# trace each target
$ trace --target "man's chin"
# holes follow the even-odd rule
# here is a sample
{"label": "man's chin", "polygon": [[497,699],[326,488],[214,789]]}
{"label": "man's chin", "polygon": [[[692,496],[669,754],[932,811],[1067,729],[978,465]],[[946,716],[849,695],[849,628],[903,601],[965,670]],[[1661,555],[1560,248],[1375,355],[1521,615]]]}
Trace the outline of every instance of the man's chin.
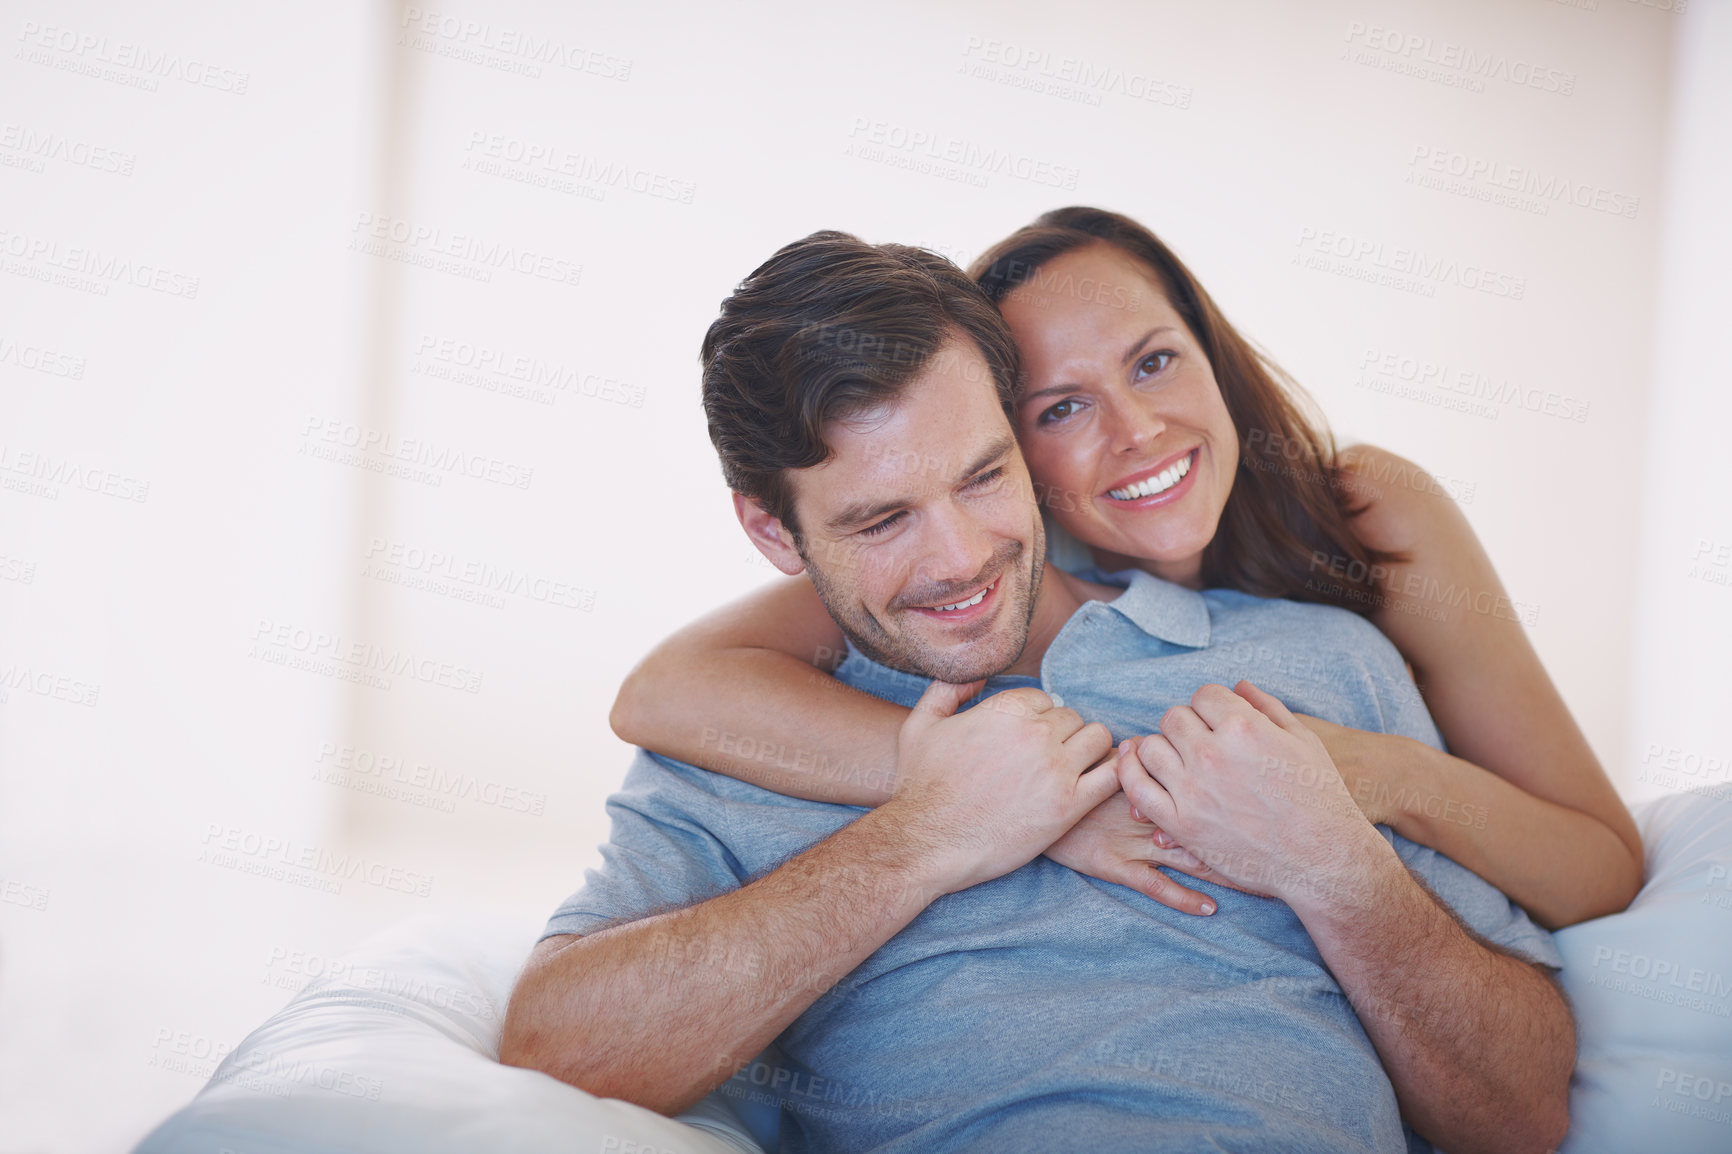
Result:
{"label": "man's chin", "polygon": [[977,641],[935,645],[917,637],[904,636],[889,648],[861,643],[861,639],[853,638],[855,647],[879,664],[921,676],[958,684],[981,680],[999,673],[1014,664],[1026,640],[1026,633],[1021,639],[990,635]]}
{"label": "man's chin", "polygon": [[965,684],[990,677],[999,673],[1014,663],[1015,654],[983,658],[978,653],[958,654],[949,659],[938,659],[921,662],[927,667],[921,670],[922,675],[938,680],[958,684]]}

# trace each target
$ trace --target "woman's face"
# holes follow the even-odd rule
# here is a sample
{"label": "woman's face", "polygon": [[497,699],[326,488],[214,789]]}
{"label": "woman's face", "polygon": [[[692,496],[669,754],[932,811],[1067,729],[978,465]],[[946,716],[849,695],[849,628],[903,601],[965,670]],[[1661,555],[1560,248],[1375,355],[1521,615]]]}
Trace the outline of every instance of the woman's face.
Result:
{"label": "woman's face", "polygon": [[1238,464],[1238,437],[1209,363],[1152,270],[1119,249],[1101,242],[1068,252],[1043,265],[1031,280],[1005,298],[1001,307],[1022,355],[1027,381],[1016,408],[1017,433],[1040,499],[1067,531],[1094,550],[1098,561],[1108,568],[1139,566],[1177,583],[1198,586],[1202,550],[1213,537]]}

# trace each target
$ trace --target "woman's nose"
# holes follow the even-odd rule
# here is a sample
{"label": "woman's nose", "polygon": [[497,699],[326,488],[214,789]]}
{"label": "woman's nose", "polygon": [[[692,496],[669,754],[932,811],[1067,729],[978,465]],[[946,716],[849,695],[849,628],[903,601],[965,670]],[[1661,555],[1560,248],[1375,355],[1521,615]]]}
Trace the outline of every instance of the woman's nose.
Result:
{"label": "woman's nose", "polygon": [[1149,400],[1139,397],[1120,397],[1114,399],[1109,408],[1111,450],[1115,452],[1133,452],[1142,450],[1165,430],[1166,424]]}

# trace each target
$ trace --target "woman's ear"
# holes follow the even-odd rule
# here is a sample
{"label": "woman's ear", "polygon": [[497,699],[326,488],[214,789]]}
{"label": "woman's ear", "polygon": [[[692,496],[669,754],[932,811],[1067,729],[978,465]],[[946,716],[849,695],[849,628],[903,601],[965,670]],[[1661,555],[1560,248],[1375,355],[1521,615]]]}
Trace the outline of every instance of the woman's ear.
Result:
{"label": "woman's ear", "polygon": [[758,500],[735,492],[732,497],[736,514],[748,537],[761,554],[783,573],[792,576],[802,573],[806,566],[795,545],[792,535],[779,519],[768,512]]}

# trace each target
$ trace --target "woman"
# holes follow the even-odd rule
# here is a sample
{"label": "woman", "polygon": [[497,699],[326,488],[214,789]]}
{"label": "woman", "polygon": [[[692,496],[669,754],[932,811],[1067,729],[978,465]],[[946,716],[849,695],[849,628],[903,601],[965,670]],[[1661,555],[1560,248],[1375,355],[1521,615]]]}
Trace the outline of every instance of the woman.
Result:
{"label": "woman", "polygon": [[[1642,846],[1634,824],[1546,674],[1467,519],[1433,480],[1395,455],[1365,445],[1337,453],[1326,431],[1300,408],[1300,390],[1232,328],[1183,264],[1152,234],[1127,218],[1095,209],[1067,208],[1045,214],[983,255],[970,272],[1007,319],[1023,362],[1015,428],[1061,555],[1066,542],[1105,573],[1135,567],[1192,589],[1217,587],[1341,606],[1369,617],[1401,651],[1452,754],[1401,737],[1357,731],[1308,717],[1366,816],[1475,870],[1551,929],[1624,909],[1641,885]],[[845,654],[845,639],[803,577],[767,587],[692,624],[654,650],[625,681],[611,717],[620,738],[781,792],[817,800],[872,806],[890,797],[896,736],[907,710],[811,673],[833,670]],[[740,716],[753,716],[756,747],[813,750],[813,761],[866,768],[836,783],[714,741]],[[1213,904],[1150,868],[1138,888],[1176,909],[1207,913]],[[1147,859],[1202,876],[1208,872],[1157,828]]]}

